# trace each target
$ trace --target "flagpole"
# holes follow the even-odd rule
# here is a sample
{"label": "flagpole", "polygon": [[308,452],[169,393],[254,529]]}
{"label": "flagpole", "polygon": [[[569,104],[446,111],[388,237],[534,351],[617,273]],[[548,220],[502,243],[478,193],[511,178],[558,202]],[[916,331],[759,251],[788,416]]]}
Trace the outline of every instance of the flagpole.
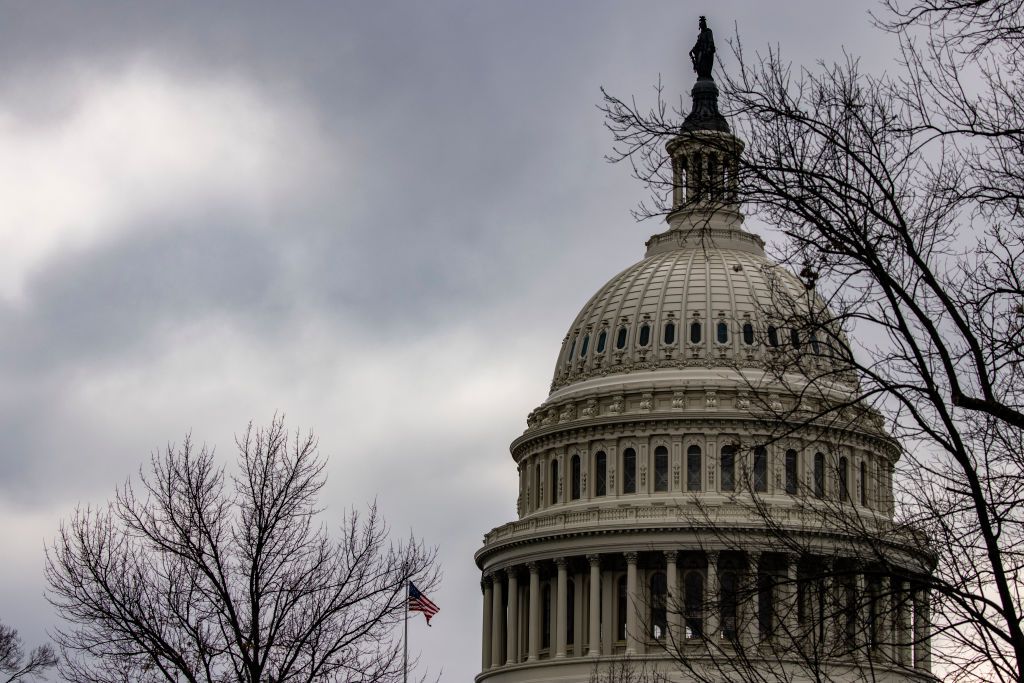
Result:
{"label": "flagpole", "polygon": [[408,613],[409,591],[409,586],[407,582],[406,595],[404,602],[404,627],[403,650],[403,683],[407,683],[407,667],[408,645]]}

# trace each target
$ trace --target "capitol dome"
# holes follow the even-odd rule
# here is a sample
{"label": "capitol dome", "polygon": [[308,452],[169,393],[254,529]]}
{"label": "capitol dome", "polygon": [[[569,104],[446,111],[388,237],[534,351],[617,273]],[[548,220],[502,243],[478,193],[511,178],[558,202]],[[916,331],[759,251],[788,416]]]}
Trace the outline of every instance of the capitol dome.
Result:
{"label": "capitol dome", "polygon": [[717,89],[710,77],[700,77],[693,89],[694,109],[668,147],[674,175],[674,209],[667,217],[668,229],[648,239],[644,258],[613,277],[584,304],[562,341],[548,397],[527,416],[526,430],[509,446],[520,484],[515,519],[489,531],[476,555],[483,594],[480,683],[609,682],[626,662],[668,681],[745,680],[744,670],[760,680],[932,681],[927,590],[907,577],[926,575],[935,562],[917,539],[893,531],[892,472],[901,451],[876,412],[856,401],[856,382],[842,360],[850,350],[841,330],[835,329],[813,287],[813,273],[795,274],[766,257],[762,239],[744,229],[735,171],[743,147],[717,109]]}

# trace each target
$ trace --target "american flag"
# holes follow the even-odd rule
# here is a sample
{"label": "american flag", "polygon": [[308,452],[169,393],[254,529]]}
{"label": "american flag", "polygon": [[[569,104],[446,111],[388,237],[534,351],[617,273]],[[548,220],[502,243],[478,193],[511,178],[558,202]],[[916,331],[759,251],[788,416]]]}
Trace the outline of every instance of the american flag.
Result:
{"label": "american flag", "polygon": [[423,594],[419,590],[411,581],[408,586],[408,610],[415,612],[422,612],[426,619],[428,626],[430,625],[430,619],[441,609]]}

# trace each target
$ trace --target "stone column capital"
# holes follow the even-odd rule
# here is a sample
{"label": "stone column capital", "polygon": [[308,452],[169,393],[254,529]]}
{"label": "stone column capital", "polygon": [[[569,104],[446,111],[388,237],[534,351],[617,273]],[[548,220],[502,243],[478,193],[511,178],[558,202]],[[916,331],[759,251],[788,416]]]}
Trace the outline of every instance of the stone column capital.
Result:
{"label": "stone column capital", "polygon": [[587,554],[586,558],[590,566],[599,566],[601,561],[601,554]]}
{"label": "stone column capital", "polygon": [[568,564],[568,557],[561,556],[554,559],[556,566],[560,569],[565,569]]}
{"label": "stone column capital", "polygon": [[623,557],[624,556],[628,564],[632,564],[633,565],[637,564],[638,560],[639,552],[627,552],[623,553]]}
{"label": "stone column capital", "polygon": [[484,587],[490,586],[493,582],[493,572],[487,572],[482,575],[481,580],[481,585]]}
{"label": "stone column capital", "polygon": [[717,570],[717,567],[720,555],[720,551],[716,550],[705,551],[706,558],[709,566],[713,567]]}
{"label": "stone column capital", "polygon": [[540,570],[540,566],[539,562],[535,561],[531,561],[526,563],[526,565],[531,575],[538,574]]}
{"label": "stone column capital", "polygon": [[664,551],[664,555],[666,562],[673,563],[677,563],[679,555],[679,551],[675,550],[668,550]]}

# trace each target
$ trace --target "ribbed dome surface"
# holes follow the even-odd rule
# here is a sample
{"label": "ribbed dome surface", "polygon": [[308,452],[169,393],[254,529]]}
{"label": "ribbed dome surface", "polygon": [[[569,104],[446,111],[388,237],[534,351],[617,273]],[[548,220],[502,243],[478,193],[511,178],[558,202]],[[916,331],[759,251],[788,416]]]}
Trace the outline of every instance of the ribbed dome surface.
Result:
{"label": "ribbed dome surface", "polygon": [[555,371],[552,390],[589,377],[666,367],[756,365],[768,340],[768,326],[787,317],[780,307],[785,309],[805,299],[807,290],[794,275],[766,259],[759,239],[748,233],[733,230],[723,239],[678,239],[673,244],[661,239],[673,232],[652,238],[647,257],[613,277],[586,304],[574,320],[564,340]]}

